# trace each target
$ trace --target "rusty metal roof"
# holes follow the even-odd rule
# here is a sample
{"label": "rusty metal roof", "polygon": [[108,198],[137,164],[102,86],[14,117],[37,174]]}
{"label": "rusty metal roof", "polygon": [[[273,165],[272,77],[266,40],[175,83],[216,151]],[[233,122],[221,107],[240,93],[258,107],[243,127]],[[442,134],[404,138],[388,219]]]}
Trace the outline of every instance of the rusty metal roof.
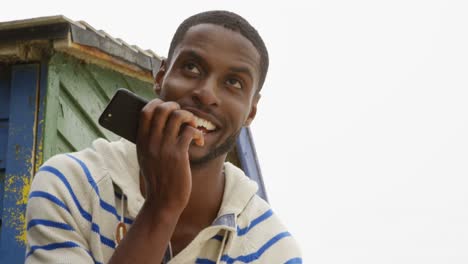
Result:
{"label": "rusty metal roof", "polygon": [[54,49],[67,52],[73,55],[84,54],[89,57],[95,57],[95,60],[108,60],[115,64],[121,65],[126,64],[132,67],[136,66],[140,68],[144,71],[149,71],[153,76],[155,71],[159,68],[162,58],[152,51],[143,49],[135,45],[131,45],[121,39],[113,37],[104,31],[95,29],[91,25],[84,21],[74,21],[62,15],[57,16],[41,17],[29,19],[4,22],[0,22],[0,46],[7,44],[16,44],[19,42],[28,42],[42,40],[52,41]]}

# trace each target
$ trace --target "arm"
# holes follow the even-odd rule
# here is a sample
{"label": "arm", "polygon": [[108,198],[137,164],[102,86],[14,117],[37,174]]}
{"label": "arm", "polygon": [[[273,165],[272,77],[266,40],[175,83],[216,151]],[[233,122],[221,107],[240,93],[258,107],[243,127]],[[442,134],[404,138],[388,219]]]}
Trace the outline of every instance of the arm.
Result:
{"label": "arm", "polygon": [[137,143],[137,153],[141,171],[144,179],[144,187],[143,192],[146,200],[134,223],[125,237],[115,251],[109,263],[160,263],[163,258],[166,249],[181,214],[188,202],[191,191],[191,174],[188,151],[193,138],[196,143],[202,145],[203,141],[202,133],[194,128],[195,124],[194,116],[189,112],[180,109],[179,104],[172,102],[166,102],[156,99],[148,103],[141,112]]}

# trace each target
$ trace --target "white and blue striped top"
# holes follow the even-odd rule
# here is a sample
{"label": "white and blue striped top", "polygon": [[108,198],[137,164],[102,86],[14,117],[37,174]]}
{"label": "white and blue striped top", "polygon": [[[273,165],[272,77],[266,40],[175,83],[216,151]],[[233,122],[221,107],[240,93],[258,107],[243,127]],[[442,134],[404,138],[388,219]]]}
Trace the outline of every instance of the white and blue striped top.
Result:
{"label": "white and blue striped top", "polygon": [[[117,246],[115,232],[117,224],[122,221],[130,228],[144,201],[139,188],[138,166],[134,144],[124,140],[110,142],[100,139],[93,142],[93,147],[76,153],[57,155],[46,162],[35,176],[32,184],[26,213],[27,229],[27,242],[26,263],[107,263]],[[217,218],[212,225],[202,230],[187,247],[171,259],[165,259],[167,263],[302,263],[301,254],[297,243],[265,201],[256,195],[257,185],[252,181],[239,169],[230,163],[225,163],[226,182],[222,204]]]}

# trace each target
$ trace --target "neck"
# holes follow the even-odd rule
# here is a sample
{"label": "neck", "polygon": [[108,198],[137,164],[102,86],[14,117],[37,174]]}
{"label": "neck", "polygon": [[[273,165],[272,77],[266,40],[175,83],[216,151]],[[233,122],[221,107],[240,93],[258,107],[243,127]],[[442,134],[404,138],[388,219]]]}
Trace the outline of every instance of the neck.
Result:
{"label": "neck", "polygon": [[[178,224],[202,228],[210,225],[216,218],[222,202],[224,191],[225,178],[223,174],[224,164],[227,154],[225,154],[202,164],[191,164],[192,184],[190,199],[179,219]],[[140,189],[142,193],[145,197],[144,190],[145,190],[144,181],[140,173]]]}
{"label": "neck", "polygon": [[192,189],[190,199],[179,220],[179,223],[183,223],[199,225],[201,227],[205,227],[211,224],[217,216],[221,205],[224,191],[225,178],[223,174],[224,166],[226,155],[221,155],[221,156],[202,164],[191,165],[192,179]]}

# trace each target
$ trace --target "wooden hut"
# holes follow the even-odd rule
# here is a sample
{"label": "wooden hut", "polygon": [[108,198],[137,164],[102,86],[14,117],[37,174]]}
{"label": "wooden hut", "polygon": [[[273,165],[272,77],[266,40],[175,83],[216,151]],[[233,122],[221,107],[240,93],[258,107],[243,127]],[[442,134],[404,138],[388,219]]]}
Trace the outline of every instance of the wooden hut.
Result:
{"label": "wooden hut", "polygon": [[[0,23],[0,263],[23,263],[25,255],[26,225],[24,216],[31,180],[43,161],[58,153],[71,152],[88,147],[95,138],[102,137],[113,140],[118,137],[98,125],[97,118],[117,88],[124,87],[146,98],[153,98],[152,86],[154,71],[159,68],[161,58],[150,50],[143,50],[120,39],[112,37],[104,31],[96,30],[85,22],[71,20],[63,16],[53,16]],[[242,168],[253,179],[259,183],[259,194],[266,199],[266,194],[257,160],[250,130],[245,128],[241,133],[234,151],[229,154],[229,160]]]}

